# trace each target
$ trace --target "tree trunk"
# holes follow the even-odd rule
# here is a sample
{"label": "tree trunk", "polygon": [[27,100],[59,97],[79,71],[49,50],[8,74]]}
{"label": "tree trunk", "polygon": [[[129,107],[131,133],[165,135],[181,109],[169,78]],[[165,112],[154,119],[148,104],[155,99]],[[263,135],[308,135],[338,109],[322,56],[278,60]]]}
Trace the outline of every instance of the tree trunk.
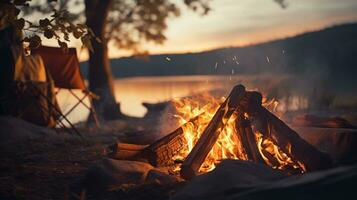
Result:
{"label": "tree trunk", "polygon": [[101,43],[97,42],[94,38],[92,40],[93,52],[89,51],[89,89],[101,98],[97,100],[93,99],[93,103],[98,115],[99,119],[104,120],[116,119],[121,116],[119,105],[116,102],[114,94],[113,78],[108,57],[108,53],[107,42],[105,36],[106,20],[111,2],[111,0],[85,0],[85,5],[86,23],[88,27],[92,29],[96,37],[100,38]]}

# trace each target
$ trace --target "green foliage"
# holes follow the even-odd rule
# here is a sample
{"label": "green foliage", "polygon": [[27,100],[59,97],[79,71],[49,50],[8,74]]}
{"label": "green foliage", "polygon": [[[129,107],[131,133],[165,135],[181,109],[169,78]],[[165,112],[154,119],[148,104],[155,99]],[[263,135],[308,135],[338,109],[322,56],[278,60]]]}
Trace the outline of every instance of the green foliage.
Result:
{"label": "green foliage", "polygon": [[[41,35],[48,39],[55,39],[58,41],[58,45],[65,50],[68,48],[68,44],[71,34],[77,39],[81,38],[84,46],[91,50],[90,38],[94,37],[93,33],[86,25],[82,24],[74,24],[73,19],[70,13],[66,10],[60,10],[52,9],[51,12],[52,13],[48,18],[44,18],[40,19],[36,22],[31,22],[22,16],[21,15],[21,10],[25,11],[26,10],[31,9],[29,2],[32,0],[9,0],[0,3],[0,15],[1,19],[0,28],[9,25],[14,27],[17,34],[21,37],[23,30],[31,34],[26,37],[24,37],[22,41],[28,43],[30,48],[36,48],[40,46],[42,41]],[[49,0],[47,4],[57,4],[56,0]]]}

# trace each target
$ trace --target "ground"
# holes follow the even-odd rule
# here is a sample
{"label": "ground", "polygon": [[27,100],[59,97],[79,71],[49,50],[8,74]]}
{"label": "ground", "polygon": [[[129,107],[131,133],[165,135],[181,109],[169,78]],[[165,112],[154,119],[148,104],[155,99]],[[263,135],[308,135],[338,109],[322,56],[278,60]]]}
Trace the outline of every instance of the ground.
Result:
{"label": "ground", "polygon": [[61,144],[56,146],[44,144],[41,140],[36,141],[30,141],[33,148],[20,149],[11,155],[6,152],[2,151],[0,158],[0,195],[3,198],[7,197],[10,199],[35,199],[69,199],[70,196],[76,196],[78,192],[76,186],[90,165],[95,161],[99,159],[103,156],[103,146],[77,140],[70,143]]}
{"label": "ground", "polygon": [[[135,133],[146,134],[141,131],[143,129],[149,130],[148,126],[152,126],[151,122],[135,119],[131,119],[123,121],[108,122],[100,128],[90,128],[83,126],[79,129],[84,135],[84,139],[76,136],[69,136],[65,131],[59,131],[59,136],[33,137],[16,139],[18,132],[26,133],[25,129],[40,134],[48,129],[37,127],[22,121],[0,118],[0,126],[4,127],[4,123],[11,124],[1,131],[0,140],[7,134],[15,135],[10,140],[1,140],[0,151],[0,199],[98,199],[82,189],[82,181],[89,168],[105,157],[108,150],[108,146],[114,143],[122,134],[131,135],[128,140],[135,140],[139,137],[147,141],[152,140],[144,136],[136,136],[131,133]],[[144,193],[146,199],[160,199],[167,198],[172,189],[176,189],[180,186],[164,185],[166,186],[154,184],[134,185],[130,185],[120,188],[113,188],[111,192],[106,193],[102,198],[109,199],[142,199]]]}

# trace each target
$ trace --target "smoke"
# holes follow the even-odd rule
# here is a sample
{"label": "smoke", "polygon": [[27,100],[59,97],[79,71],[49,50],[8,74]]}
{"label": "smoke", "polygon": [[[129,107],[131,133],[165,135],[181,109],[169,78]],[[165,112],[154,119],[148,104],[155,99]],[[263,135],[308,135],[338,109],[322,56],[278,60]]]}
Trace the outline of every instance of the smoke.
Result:
{"label": "smoke", "polygon": [[180,126],[178,118],[174,115],[178,114],[176,112],[176,110],[172,101],[168,101],[170,102],[167,102],[167,105],[163,111],[161,111],[158,119],[158,125],[155,129],[156,136],[159,138],[164,136],[168,134],[173,131]]}

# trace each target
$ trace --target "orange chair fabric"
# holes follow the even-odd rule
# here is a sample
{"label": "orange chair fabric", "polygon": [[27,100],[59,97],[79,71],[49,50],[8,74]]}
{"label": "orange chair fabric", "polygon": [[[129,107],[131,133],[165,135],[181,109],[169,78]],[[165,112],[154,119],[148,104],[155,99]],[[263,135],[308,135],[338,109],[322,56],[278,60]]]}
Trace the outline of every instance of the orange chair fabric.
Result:
{"label": "orange chair fabric", "polygon": [[42,58],[47,70],[49,71],[54,81],[56,87],[60,88],[71,89],[80,89],[84,90],[85,88],[84,82],[81,76],[79,67],[79,63],[76,52],[76,48],[68,48],[68,52],[64,52],[61,48],[40,46],[42,47],[32,50],[32,54],[39,54]]}

